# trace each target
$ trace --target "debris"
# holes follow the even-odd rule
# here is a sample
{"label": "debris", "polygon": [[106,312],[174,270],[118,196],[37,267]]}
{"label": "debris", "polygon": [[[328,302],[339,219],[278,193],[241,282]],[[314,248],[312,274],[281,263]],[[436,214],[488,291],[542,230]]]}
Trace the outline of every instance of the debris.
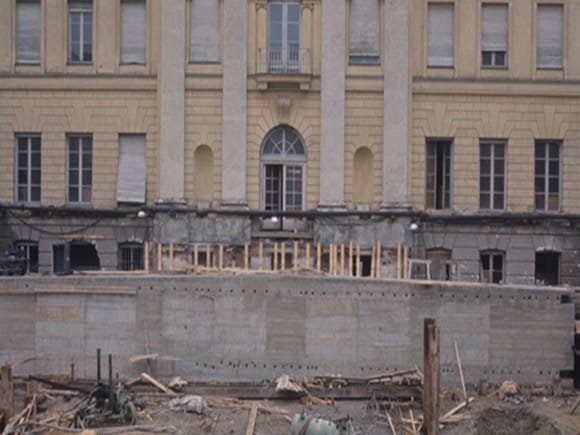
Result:
{"label": "debris", "polygon": [[506,396],[515,396],[515,395],[519,394],[519,390],[518,385],[513,381],[509,381],[509,380],[503,382],[500,387],[498,393],[499,398],[503,400]]}
{"label": "debris", "polygon": [[473,402],[474,398],[472,397],[465,401],[464,401],[459,404],[441,417],[441,421],[447,419],[455,414],[459,411],[466,407],[469,403]]}
{"label": "debris", "polygon": [[168,382],[168,387],[174,391],[179,392],[183,391],[184,387],[187,386],[188,382],[181,377],[179,376],[175,376]]}
{"label": "debris", "polygon": [[148,362],[152,360],[156,360],[160,358],[158,353],[152,353],[154,354],[137,355],[130,358],[129,361],[130,364],[135,364],[142,361],[146,361]]}
{"label": "debris", "polygon": [[580,397],[579,397],[574,404],[571,409],[569,413],[571,415],[573,415],[576,410],[580,405]]}
{"label": "debris", "polygon": [[301,386],[296,383],[291,381],[288,375],[282,375],[276,379],[276,384],[275,391],[278,392],[304,393],[305,391]]}
{"label": "debris", "polygon": [[397,432],[395,428],[391,417],[388,411],[386,411],[387,421],[388,419],[389,426],[393,435],[397,435]]}
{"label": "debris", "polygon": [[313,435],[317,434],[334,435],[354,435],[355,433],[353,422],[350,416],[334,420],[323,419],[323,418],[312,416],[307,416],[304,412],[297,414],[295,414],[291,422],[290,435]]}
{"label": "debris", "polygon": [[173,411],[180,411],[191,412],[203,415],[207,414],[208,410],[208,406],[204,399],[200,396],[196,395],[187,395],[182,397],[173,399],[167,402],[167,406]]}
{"label": "debris", "polygon": [[162,384],[152,377],[146,373],[141,373],[141,378],[142,380],[150,383],[159,389],[163,392],[169,395],[176,395],[176,393]]}

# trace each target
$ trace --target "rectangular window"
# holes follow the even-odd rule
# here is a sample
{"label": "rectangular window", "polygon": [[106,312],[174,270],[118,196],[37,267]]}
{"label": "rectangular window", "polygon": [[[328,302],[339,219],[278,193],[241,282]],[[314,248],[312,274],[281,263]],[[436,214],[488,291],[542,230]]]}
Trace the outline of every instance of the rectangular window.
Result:
{"label": "rectangular window", "polygon": [[123,134],[119,136],[119,155],[117,185],[117,202],[122,203],[137,203],[141,204],[145,203],[146,189],[146,136],[141,134]]}
{"label": "rectangular window", "polygon": [[18,1],[16,4],[16,64],[39,64],[41,55],[41,6],[40,1]]}
{"label": "rectangular window", "polygon": [[503,283],[504,279],[503,273],[504,269],[504,255],[500,252],[482,252],[480,256],[481,276],[480,278],[481,282],[496,283]]}
{"label": "rectangular window", "polygon": [[453,67],[454,63],[454,7],[452,3],[428,3],[428,66],[433,67]]}
{"label": "rectangular window", "polygon": [[41,199],[41,139],[39,135],[18,135],[16,138],[16,202],[25,203],[39,203]]}
{"label": "rectangular window", "polygon": [[282,179],[283,165],[272,165],[270,164],[265,166],[265,210],[282,210]]}
{"label": "rectangular window", "polygon": [[560,208],[560,153],[561,143],[556,141],[537,141],[535,145],[535,209],[538,211],[558,211]]}
{"label": "rectangular window", "polygon": [[269,15],[268,42],[268,71],[272,73],[296,73],[300,72],[301,58],[300,46],[301,16],[301,4],[297,1],[283,1],[270,2],[268,10]]}
{"label": "rectangular window", "polygon": [[450,208],[451,164],[451,140],[433,140],[427,142],[426,177],[426,208],[445,209]]}
{"label": "rectangular window", "polygon": [[88,63],[92,62],[93,16],[93,6],[91,1],[69,1],[68,5],[69,11],[69,27],[68,31],[69,47],[69,62],[74,63]]}
{"label": "rectangular window", "polygon": [[32,273],[38,273],[39,269],[39,252],[38,243],[33,241],[15,241],[15,246],[23,255],[27,262],[27,272]]}
{"label": "rectangular window", "polygon": [[88,135],[68,135],[68,158],[67,165],[68,169],[67,192],[67,203],[90,203],[92,198],[92,136]]}
{"label": "rectangular window", "polygon": [[482,58],[482,67],[492,67],[502,68],[507,66],[508,25],[508,6],[505,4],[482,4],[482,38],[481,42]]}
{"label": "rectangular window", "polygon": [[190,27],[190,62],[219,62],[220,58],[220,0],[191,0]]}
{"label": "rectangular window", "polygon": [[300,165],[290,165],[268,164],[265,167],[265,210],[294,210],[298,211],[303,209],[303,167]]}
{"label": "rectangular window", "polygon": [[350,5],[349,48],[349,60],[350,64],[367,64],[374,65],[379,64],[380,54],[380,4],[378,0],[351,0]]}
{"label": "rectangular window", "polygon": [[142,243],[123,243],[119,244],[118,259],[118,269],[127,271],[140,270],[144,270],[144,251]]}
{"label": "rectangular window", "polygon": [[123,0],[121,4],[121,27],[120,31],[121,37],[121,41],[120,60],[122,64],[146,64],[146,4],[145,0]]}
{"label": "rectangular window", "polygon": [[505,161],[505,142],[495,142],[487,141],[480,144],[480,209],[503,210],[505,206],[505,172],[506,168]]}
{"label": "rectangular window", "polygon": [[539,4],[537,10],[537,68],[562,68],[563,64],[563,6],[558,4]]}

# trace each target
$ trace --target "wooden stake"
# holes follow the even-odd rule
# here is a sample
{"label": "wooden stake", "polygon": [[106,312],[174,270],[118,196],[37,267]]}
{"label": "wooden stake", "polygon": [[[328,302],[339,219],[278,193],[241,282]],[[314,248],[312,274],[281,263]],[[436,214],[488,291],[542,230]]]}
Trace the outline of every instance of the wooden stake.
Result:
{"label": "wooden stake", "polygon": [[246,242],[244,245],[244,263],[243,261],[244,266],[244,270],[248,270],[249,266],[249,243]]}
{"label": "wooden stake", "polygon": [[209,269],[211,265],[211,248],[209,244],[207,244],[206,247],[206,268],[208,268]]}
{"label": "wooden stake", "polygon": [[423,345],[424,361],[424,376],[423,399],[424,431],[427,435],[437,435],[439,430],[439,399],[440,377],[440,332],[435,320],[427,317],[424,321],[424,341]]}
{"label": "wooden stake", "polygon": [[169,270],[172,271],[174,270],[174,244],[171,242],[169,246]]}
{"label": "wooden stake", "polygon": [[362,276],[362,272],[361,270],[362,268],[360,254],[360,244],[357,244],[356,249],[356,275],[357,277],[361,277]]}
{"label": "wooden stake", "polygon": [[335,250],[335,246],[333,243],[329,245],[330,268],[329,272],[333,275],[337,274],[336,273],[336,263]]}
{"label": "wooden stake", "polygon": [[195,244],[194,246],[193,259],[193,263],[194,267],[197,267],[199,262],[199,251],[198,244]]}
{"label": "wooden stake", "polygon": [[350,277],[354,276],[353,275],[353,244],[352,240],[349,240],[348,251],[348,271],[347,275]]}
{"label": "wooden stake", "polygon": [[375,263],[376,267],[376,277],[380,279],[381,274],[382,256],[382,252],[381,242],[377,240],[377,245],[376,252],[377,258]]}
{"label": "wooden stake", "polygon": [[162,271],[162,243],[158,243],[157,246],[157,269],[158,271]]}
{"label": "wooden stake", "polygon": [[259,270],[262,271],[263,269],[263,242],[264,241],[260,240],[258,248],[258,256]]}
{"label": "wooden stake", "polygon": [[406,246],[404,246],[403,255],[403,273],[404,279],[408,279],[409,275],[409,271],[408,266],[409,268],[408,255],[408,247]]}
{"label": "wooden stake", "polygon": [[223,244],[220,243],[219,245],[218,254],[218,269],[221,270],[223,269],[224,253],[224,249]]}
{"label": "wooden stake", "polygon": [[296,241],[294,241],[293,246],[293,269],[295,272],[298,271],[298,242]]}
{"label": "wooden stake", "polygon": [[317,243],[316,254],[316,270],[319,272],[321,272],[321,243],[319,242]]}
{"label": "wooden stake", "polygon": [[310,242],[307,242],[305,248],[305,266],[308,270],[310,267]]}
{"label": "wooden stake", "polygon": [[146,241],[144,244],[144,269],[146,273],[149,273],[149,242]]}
{"label": "wooden stake", "polygon": [[278,243],[274,243],[274,251],[273,266],[273,270],[276,271],[278,270]]}
{"label": "wooden stake", "polygon": [[454,345],[455,353],[457,361],[460,378],[464,400],[467,401],[468,399],[464,377],[463,370],[460,357],[458,346],[456,341],[454,341]]}
{"label": "wooden stake", "polygon": [[402,269],[401,271],[402,263],[402,247],[400,241],[397,245],[397,269],[396,271],[397,275],[397,279],[401,279],[401,275]]}
{"label": "wooden stake", "polygon": [[280,248],[281,252],[280,267],[281,271],[284,271],[285,269],[285,243],[283,242],[281,242],[281,246]]}
{"label": "wooden stake", "polygon": [[341,242],[340,249],[340,275],[343,276],[345,275],[345,245],[342,243]]}

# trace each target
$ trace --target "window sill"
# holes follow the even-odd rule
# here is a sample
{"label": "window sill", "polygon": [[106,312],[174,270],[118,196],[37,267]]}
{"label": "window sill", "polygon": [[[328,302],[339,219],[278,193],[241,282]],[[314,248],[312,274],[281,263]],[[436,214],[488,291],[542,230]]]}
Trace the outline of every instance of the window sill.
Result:
{"label": "window sill", "polygon": [[312,75],[309,73],[303,73],[298,72],[294,73],[260,73],[256,74],[256,80],[258,89],[263,90],[269,89],[270,85],[274,88],[281,85],[292,85],[297,87],[301,90],[309,90],[312,83]]}

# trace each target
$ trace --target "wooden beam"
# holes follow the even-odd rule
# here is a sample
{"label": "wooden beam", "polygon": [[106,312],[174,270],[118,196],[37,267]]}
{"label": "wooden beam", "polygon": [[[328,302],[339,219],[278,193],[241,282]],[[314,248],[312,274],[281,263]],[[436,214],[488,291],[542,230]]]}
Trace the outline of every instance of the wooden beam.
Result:
{"label": "wooden beam", "polygon": [[458,348],[457,341],[454,341],[454,348],[457,361],[460,378],[463,395],[465,401],[469,400],[468,399],[463,371],[462,365]]}
{"label": "wooden beam", "polygon": [[146,273],[149,273],[150,266],[149,263],[149,242],[147,241],[145,242],[144,243],[144,269]]}
{"label": "wooden beam", "polygon": [[14,411],[13,405],[14,397],[14,390],[12,378],[12,367],[6,363],[1,367],[0,372],[0,414],[4,414],[4,422],[7,423],[12,418]]}
{"label": "wooden beam", "polygon": [[169,270],[172,271],[174,270],[174,245],[172,241],[169,246]]}
{"label": "wooden beam", "polygon": [[162,252],[163,246],[162,248],[162,243],[158,243],[157,246],[157,269],[158,271],[162,271]]}
{"label": "wooden beam", "polygon": [[206,247],[206,268],[210,269],[209,268],[211,267],[211,248],[209,244],[207,244]]}
{"label": "wooden beam", "polygon": [[140,376],[142,380],[150,383],[165,393],[173,396],[178,395],[173,391],[171,390],[167,387],[156,380],[146,373],[142,372]]}
{"label": "wooden beam", "polygon": [[377,257],[375,265],[376,265],[376,277],[380,279],[381,274],[382,254],[381,256],[382,252],[381,242],[377,241],[376,255]]}
{"label": "wooden beam", "polygon": [[199,262],[199,251],[198,244],[194,244],[193,261],[194,268],[195,267],[197,267]]}
{"label": "wooden beam", "polygon": [[376,246],[374,243],[371,250],[371,265],[370,276],[373,277],[375,276],[376,268],[376,264],[375,266],[376,260]]}
{"label": "wooden beam", "polygon": [[305,246],[305,266],[308,270],[310,267],[310,242],[307,242]]}
{"label": "wooden beam", "polygon": [[285,261],[285,243],[281,241],[281,245],[280,250],[281,252],[280,257],[281,255],[280,262],[280,270],[283,271],[284,271],[286,266]]}
{"label": "wooden beam", "polygon": [[409,265],[408,258],[408,247],[406,246],[404,246],[403,253],[403,277],[404,279],[408,279],[409,270],[408,269]]}
{"label": "wooden beam", "polygon": [[435,319],[427,318],[424,321],[424,339],[423,346],[424,368],[423,405],[424,424],[423,433],[426,435],[437,435],[439,430],[439,400],[440,378],[440,330],[436,323]]}
{"label": "wooden beam", "polygon": [[321,272],[321,243],[319,242],[317,243],[316,254],[316,270],[319,272]]}
{"label": "wooden beam", "polygon": [[360,248],[360,244],[357,244],[356,247],[356,275],[357,277],[361,277],[362,275],[362,270],[361,272],[362,267],[361,262]]}
{"label": "wooden beam", "polygon": [[345,245],[342,243],[341,242],[340,249],[340,275],[343,276],[345,275]]}
{"label": "wooden beam", "polygon": [[296,241],[294,241],[293,246],[293,269],[295,272],[298,271],[298,242]]}
{"label": "wooden beam", "polygon": [[220,243],[218,249],[218,270],[222,270],[223,269],[224,255],[224,247],[222,243]]}
{"label": "wooden beam", "polygon": [[246,430],[246,435],[253,435],[258,411],[258,404],[253,402],[248,423]]}
{"label": "wooden beam", "polygon": [[353,275],[353,244],[352,240],[349,240],[348,251],[348,271],[347,275],[350,277],[354,276]]}
{"label": "wooden beam", "polygon": [[273,270],[276,271],[278,270],[278,243],[276,242],[275,241],[274,246]]}
{"label": "wooden beam", "polygon": [[263,269],[263,241],[261,240],[259,241],[258,250],[258,260],[259,266],[258,268],[261,272]]}
{"label": "wooden beam", "polygon": [[244,245],[244,259],[243,264],[244,270],[248,270],[249,266],[249,243],[246,242]]}
{"label": "wooden beam", "polygon": [[396,273],[397,279],[401,279],[403,277],[401,276],[402,270],[402,247],[400,241],[397,245],[397,266]]}

